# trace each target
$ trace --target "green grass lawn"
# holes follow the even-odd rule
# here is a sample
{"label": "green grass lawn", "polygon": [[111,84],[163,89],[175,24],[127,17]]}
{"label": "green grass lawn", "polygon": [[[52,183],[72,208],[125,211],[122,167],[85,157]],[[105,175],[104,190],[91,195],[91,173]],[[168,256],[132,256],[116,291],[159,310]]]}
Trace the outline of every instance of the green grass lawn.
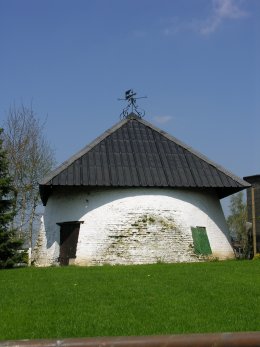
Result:
{"label": "green grass lawn", "polygon": [[163,264],[131,266],[75,267],[51,268],[29,268],[0,271],[0,339],[66,338],[71,337],[139,335],[214,332],[256,331],[260,329],[260,260],[253,261],[236,261],[182,264]]}

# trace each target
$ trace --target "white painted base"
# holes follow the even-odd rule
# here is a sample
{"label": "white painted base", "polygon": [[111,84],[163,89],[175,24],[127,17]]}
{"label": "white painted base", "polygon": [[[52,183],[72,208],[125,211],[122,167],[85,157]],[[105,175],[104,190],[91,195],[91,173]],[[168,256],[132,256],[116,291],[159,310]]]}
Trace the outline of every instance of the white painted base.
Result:
{"label": "white painted base", "polygon": [[216,196],[199,192],[177,189],[159,189],[141,188],[97,190],[89,193],[84,188],[80,190],[75,188],[66,192],[61,190],[49,197],[39,236],[38,248],[35,254],[35,265],[46,266],[58,263],[59,251],[60,228],[56,223],[72,221],[81,221],[76,257],[72,262],[77,265],[116,264],[138,264],[162,262],[188,262],[201,260],[194,252],[191,227],[201,226],[206,228],[212,251],[212,257],[222,259],[233,258],[234,254],[229,241],[228,230],[220,203]]}

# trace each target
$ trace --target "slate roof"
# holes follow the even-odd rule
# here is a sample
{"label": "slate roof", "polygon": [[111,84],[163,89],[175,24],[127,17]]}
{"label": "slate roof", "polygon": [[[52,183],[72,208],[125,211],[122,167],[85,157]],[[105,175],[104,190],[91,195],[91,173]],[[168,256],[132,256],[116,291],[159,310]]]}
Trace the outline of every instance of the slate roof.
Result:
{"label": "slate roof", "polygon": [[45,206],[52,189],[56,186],[118,187],[158,187],[206,189],[215,189],[220,199],[250,186],[249,184],[175,138],[132,113],[125,119],[118,123],[61,165],[40,183],[40,192],[42,200]]}

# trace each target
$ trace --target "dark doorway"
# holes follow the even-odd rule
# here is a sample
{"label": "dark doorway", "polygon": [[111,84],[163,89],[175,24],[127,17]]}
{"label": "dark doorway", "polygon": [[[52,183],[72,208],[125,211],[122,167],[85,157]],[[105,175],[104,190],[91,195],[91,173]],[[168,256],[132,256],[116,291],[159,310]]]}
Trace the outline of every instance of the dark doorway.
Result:
{"label": "dark doorway", "polygon": [[60,227],[60,258],[59,256],[60,265],[64,266],[69,265],[69,260],[74,258],[75,260],[76,256],[76,252],[78,240],[79,231],[80,227],[80,222],[65,222],[63,223],[56,223],[61,226]]}

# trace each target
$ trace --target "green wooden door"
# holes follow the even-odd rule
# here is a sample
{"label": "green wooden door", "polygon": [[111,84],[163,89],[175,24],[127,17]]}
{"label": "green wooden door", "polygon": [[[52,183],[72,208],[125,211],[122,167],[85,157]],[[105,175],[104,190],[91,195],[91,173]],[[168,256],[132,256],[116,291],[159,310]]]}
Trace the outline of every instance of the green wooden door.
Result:
{"label": "green wooden door", "polygon": [[212,252],[205,227],[191,227],[193,240],[195,253],[198,254],[203,255],[207,255],[212,254]]}

